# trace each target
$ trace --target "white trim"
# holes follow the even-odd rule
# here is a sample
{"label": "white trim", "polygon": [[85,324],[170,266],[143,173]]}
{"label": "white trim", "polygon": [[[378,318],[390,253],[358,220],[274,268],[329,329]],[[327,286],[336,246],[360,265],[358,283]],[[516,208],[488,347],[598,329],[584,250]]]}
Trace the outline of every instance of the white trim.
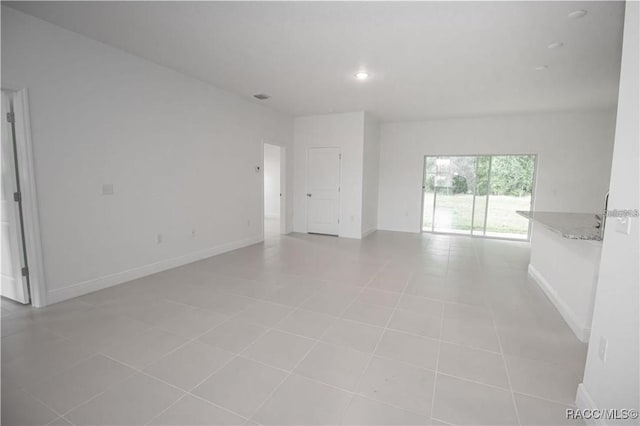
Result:
{"label": "white trim", "polygon": [[376,229],[382,231],[399,232],[403,233],[420,234],[424,232],[420,231],[416,231],[404,228],[398,228],[389,227],[385,228],[378,228]]}
{"label": "white trim", "polygon": [[365,238],[369,235],[376,231],[377,229],[374,227],[362,233],[362,237],[360,238]]}
{"label": "white trim", "polygon": [[287,159],[286,161],[287,154],[287,150],[285,146],[280,146],[280,215],[280,234],[284,235],[288,233],[287,226],[287,187],[286,183],[287,177]]}
{"label": "white trim", "polygon": [[50,303],[56,303],[136,279],[197,261],[230,251],[259,243],[263,241],[263,237],[261,235],[235,241],[173,258],[164,260],[116,273],[82,282],[49,292],[46,299]]}
{"label": "white trim", "polygon": [[584,343],[588,343],[591,329],[589,327],[583,326],[569,306],[562,300],[560,298],[555,290],[536,268],[531,264],[528,265],[528,273],[543,291],[556,308],[579,340]]}
{"label": "white trim", "polygon": [[15,122],[17,150],[22,198],[24,228],[27,258],[29,269],[29,278],[32,306],[41,307],[47,304],[44,268],[39,220],[33,149],[27,89],[22,89],[11,93],[13,108],[15,116]]}
{"label": "white trim", "polygon": [[[586,388],[583,382],[578,385],[575,403],[577,408],[583,410],[597,410],[598,408],[595,403],[593,399],[586,389]],[[590,418],[584,420],[586,424],[596,426],[607,426],[607,422],[603,419]]]}
{"label": "white trim", "polygon": [[271,214],[265,213],[264,216],[265,219],[279,219],[280,217],[280,215],[278,214]]}

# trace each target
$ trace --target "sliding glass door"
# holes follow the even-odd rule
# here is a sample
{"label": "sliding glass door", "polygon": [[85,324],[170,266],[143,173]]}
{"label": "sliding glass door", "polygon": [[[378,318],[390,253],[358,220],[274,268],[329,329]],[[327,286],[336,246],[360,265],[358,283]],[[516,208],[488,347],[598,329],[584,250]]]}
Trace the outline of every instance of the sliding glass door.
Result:
{"label": "sliding glass door", "polygon": [[516,214],[516,210],[530,210],[532,203],[535,155],[503,155],[501,156],[426,156],[425,161],[423,185],[423,231],[518,239],[529,239],[529,221]]}
{"label": "sliding glass door", "polygon": [[462,194],[474,193],[475,187],[475,157],[426,157],[425,164],[425,199],[424,208],[427,212],[428,221],[425,221],[425,225],[431,228],[430,231],[452,233],[469,233],[472,225],[473,209],[473,196],[458,196]]}

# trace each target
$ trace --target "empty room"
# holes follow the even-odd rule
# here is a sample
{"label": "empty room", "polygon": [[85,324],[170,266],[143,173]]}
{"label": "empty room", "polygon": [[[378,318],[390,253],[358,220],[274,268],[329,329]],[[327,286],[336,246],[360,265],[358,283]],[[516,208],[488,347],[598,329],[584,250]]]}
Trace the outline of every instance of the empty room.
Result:
{"label": "empty room", "polygon": [[453,425],[637,425],[640,406],[640,66],[640,2],[632,1],[316,1],[1,1],[2,164],[1,419],[2,426],[59,425]]}

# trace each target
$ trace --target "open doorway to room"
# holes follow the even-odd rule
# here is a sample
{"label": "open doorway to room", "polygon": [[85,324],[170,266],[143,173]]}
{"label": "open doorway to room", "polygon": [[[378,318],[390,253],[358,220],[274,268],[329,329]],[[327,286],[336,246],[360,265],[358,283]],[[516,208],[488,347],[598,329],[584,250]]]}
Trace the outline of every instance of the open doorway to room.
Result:
{"label": "open doorway to room", "polygon": [[0,156],[2,167],[1,181],[2,185],[2,203],[1,213],[2,259],[0,295],[2,296],[2,309],[9,305],[9,300],[22,304],[31,304],[37,307],[42,306],[46,303],[43,287],[43,271],[35,186],[35,178],[30,131],[27,89],[17,91],[1,89],[2,101],[1,149]]}
{"label": "open doorway to room", "polygon": [[15,127],[15,116],[12,103],[12,93],[2,90],[2,150],[0,155],[2,166],[2,213],[0,234],[2,235],[2,281],[0,289],[1,296],[23,304],[31,304],[30,295],[27,258],[25,247],[24,227],[19,174],[19,168]]}
{"label": "open doorway to room", "polygon": [[281,234],[281,219],[284,213],[284,208],[282,204],[283,199],[282,194],[282,149],[280,146],[264,143],[264,235],[266,239]]}
{"label": "open doorway to room", "polygon": [[423,183],[423,204],[422,231],[427,232],[458,234],[487,237],[528,240],[530,233],[529,221],[515,212],[519,210],[527,211],[532,209],[534,191],[535,155],[485,155],[483,156],[425,156]]}

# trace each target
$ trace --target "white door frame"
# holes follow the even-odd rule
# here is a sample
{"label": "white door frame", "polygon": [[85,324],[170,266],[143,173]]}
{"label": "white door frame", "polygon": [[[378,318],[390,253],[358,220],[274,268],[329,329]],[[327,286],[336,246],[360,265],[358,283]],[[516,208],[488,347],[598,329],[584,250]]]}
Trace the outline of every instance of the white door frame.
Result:
{"label": "white door frame", "polygon": [[261,192],[262,196],[262,239],[264,240],[265,235],[264,230],[264,223],[265,217],[264,213],[265,207],[265,201],[264,182],[265,178],[264,149],[264,144],[276,146],[280,149],[280,225],[280,229],[279,233],[282,235],[287,234],[287,220],[286,197],[286,147],[273,143],[268,140],[263,140],[261,146],[262,188]]}
{"label": "white door frame", "polygon": [[280,145],[280,234],[283,235],[287,234],[287,220],[286,197],[287,190],[286,181],[286,147]]}
{"label": "white door frame", "polygon": [[[24,240],[29,269],[29,279],[31,298],[31,304],[36,307],[47,306],[42,249],[38,209],[31,128],[29,111],[28,92],[26,88],[20,90],[6,90],[10,97],[15,120],[16,150],[18,162],[22,204],[22,219],[24,226]],[[2,117],[3,121],[8,118]]]}
{"label": "white door frame", "polygon": [[21,203],[17,202],[14,195],[20,192],[17,169],[15,150],[15,134],[11,118],[12,113],[11,100],[11,93],[2,91],[2,117],[8,117],[2,123],[2,193],[3,197],[2,204],[2,251],[2,296],[23,304],[31,304],[28,278],[22,274],[27,265],[24,250],[21,214]]}

